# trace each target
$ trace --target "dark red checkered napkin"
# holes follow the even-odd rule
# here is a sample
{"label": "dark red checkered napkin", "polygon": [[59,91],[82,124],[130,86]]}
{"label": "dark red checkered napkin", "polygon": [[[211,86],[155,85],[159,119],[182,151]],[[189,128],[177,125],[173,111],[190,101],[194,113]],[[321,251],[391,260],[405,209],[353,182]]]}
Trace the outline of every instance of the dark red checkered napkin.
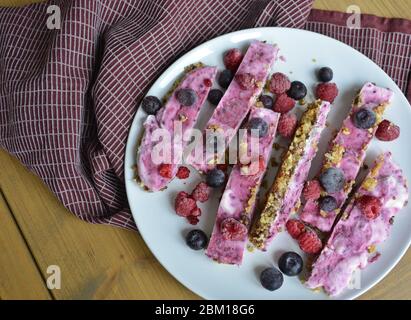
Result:
{"label": "dark red checkered napkin", "polygon": [[[41,177],[68,209],[86,221],[135,228],[127,203],[123,175],[124,150],[128,131],[138,103],[155,78],[171,63],[183,53],[208,39],[232,31],[255,26],[276,26],[302,28],[322,33],[346,42],[363,52],[386,70],[406,93],[411,67],[411,22],[397,19],[384,19],[363,15],[361,29],[353,30],[347,27],[348,16],[340,13],[311,10],[312,0],[127,0],[88,0],[66,1],[62,0],[28,6],[23,8],[0,8],[0,145],[14,155],[31,170]],[[61,30],[47,30],[47,6],[57,4],[61,11]],[[411,99],[411,87],[408,87],[408,98]]]}

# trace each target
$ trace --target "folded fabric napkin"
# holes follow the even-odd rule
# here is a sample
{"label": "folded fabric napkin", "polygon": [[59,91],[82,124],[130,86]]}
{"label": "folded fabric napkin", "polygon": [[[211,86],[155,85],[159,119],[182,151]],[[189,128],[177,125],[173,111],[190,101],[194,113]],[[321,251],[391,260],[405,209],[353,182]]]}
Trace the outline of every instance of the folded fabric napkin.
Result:
{"label": "folded fabric napkin", "polygon": [[[273,26],[300,28],[323,33],[347,43],[365,53],[385,70],[411,98],[411,88],[408,83],[411,66],[411,21],[395,19],[384,19],[362,14],[362,29],[349,29],[346,23],[348,16],[340,13],[311,10],[313,0],[142,0],[138,1],[106,0],[61,0],[32,5],[21,8],[0,8],[0,145],[18,158],[21,162],[42,179],[70,211],[88,222],[109,224],[134,229],[136,228],[128,207],[124,185],[123,170],[124,153],[128,130],[137,107],[150,85],[168,65],[185,52],[203,42],[221,34],[250,27]],[[61,11],[61,29],[49,30],[46,25],[49,5],[58,5]]]}

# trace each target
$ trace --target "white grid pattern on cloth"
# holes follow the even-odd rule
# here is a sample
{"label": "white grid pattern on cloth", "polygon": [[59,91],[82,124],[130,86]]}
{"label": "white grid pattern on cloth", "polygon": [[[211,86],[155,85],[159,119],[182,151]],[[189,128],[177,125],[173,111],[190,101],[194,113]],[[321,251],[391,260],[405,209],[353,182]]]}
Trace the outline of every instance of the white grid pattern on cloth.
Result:
{"label": "white grid pattern on cloth", "polygon": [[[128,208],[123,179],[124,150],[129,127],[138,104],[151,83],[169,64],[186,51],[215,36],[250,26],[274,26],[305,28],[330,35],[357,46],[379,64],[391,71],[391,74],[404,90],[409,72],[409,46],[393,46],[385,44],[409,42],[409,34],[380,33],[374,30],[362,31],[362,41],[357,42],[341,27],[310,21],[306,24],[313,0],[157,0],[123,1],[56,0],[20,8],[0,8],[0,145],[13,154],[27,167],[41,177],[67,208],[83,220],[94,223],[102,223],[135,229],[135,225]],[[63,19],[61,30],[47,30],[45,22],[47,18],[46,7],[54,3],[60,7]],[[261,6],[253,14],[248,13],[253,6]]]}

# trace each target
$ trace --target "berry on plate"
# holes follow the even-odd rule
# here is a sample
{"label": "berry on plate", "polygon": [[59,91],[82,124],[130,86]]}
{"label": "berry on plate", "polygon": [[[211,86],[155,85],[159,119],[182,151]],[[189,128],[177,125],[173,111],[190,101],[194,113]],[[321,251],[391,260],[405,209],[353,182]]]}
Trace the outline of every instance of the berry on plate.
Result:
{"label": "berry on plate", "polygon": [[[186,217],[188,222],[192,225],[196,225],[199,223],[199,219],[198,216],[193,215],[189,215],[191,216]],[[201,213],[201,210],[200,211]]]}
{"label": "berry on plate", "polygon": [[367,218],[371,220],[375,219],[380,215],[381,207],[381,203],[379,199],[375,197],[367,195],[365,195],[358,199],[358,205],[361,211]]}
{"label": "berry on plate", "polygon": [[236,82],[238,83],[241,89],[245,90],[249,90],[254,88],[255,86],[255,79],[253,75],[249,73],[244,73],[242,74],[236,74],[235,77]]}
{"label": "berry on plate", "polygon": [[322,248],[322,243],[320,239],[317,234],[313,231],[306,231],[299,237],[298,242],[301,249],[303,251],[308,254],[314,254],[319,253]]}
{"label": "berry on plate", "polygon": [[158,168],[160,176],[162,176],[164,178],[168,178],[168,179],[172,178],[172,165],[170,164],[161,164]]}
{"label": "berry on plate", "polygon": [[307,94],[307,89],[305,85],[302,82],[298,81],[293,81],[290,88],[287,92],[288,96],[295,100],[299,100],[304,99]]}
{"label": "berry on plate", "polygon": [[321,184],[321,185],[325,190],[326,192],[330,193],[334,193],[339,191],[342,190],[345,184],[345,178],[343,173],[340,169],[331,167],[326,170],[319,175],[319,180]]}
{"label": "berry on plate", "polygon": [[236,241],[244,240],[247,235],[248,230],[247,229],[247,228],[244,224],[237,220],[233,218],[227,218],[221,222],[220,229],[222,235],[225,240],[231,240]]}
{"label": "berry on plate", "polygon": [[286,226],[287,232],[289,233],[292,238],[297,239],[305,232],[305,227],[304,223],[299,220],[293,219],[291,219],[287,221]]}
{"label": "berry on plate", "polygon": [[392,141],[397,139],[400,135],[400,127],[391,122],[387,120],[383,120],[379,125],[377,129],[376,134],[377,139],[381,140],[382,141]]}
{"label": "berry on plate", "polygon": [[259,137],[265,137],[268,133],[268,125],[266,121],[264,119],[260,118],[253,118],[249,120],[248,126],[247,126],[249,130],[258,130]]}
{"label": "berry on plate", "polygon": [[216,106],[220,101],[223,96],[223,92],[221,90],[217,89],[211,89],[209,93],[207,98],[210,103]]}
{"label": "berry on plate", "polygon": [[312,181],[307,181],[305,185],[302,193],[304,198],[306,201],[311,200],[318,200],[321,194],[321,188],[320,184],[318,180],[310,180]]}
{"label": "berry on plate", "polygon": [[277,95],[276,100],[274,104],[273,110],[276,112],[281,113],[286,113],[293,109],[295,105],[295,100],[291,98],[286,94],[284,93],[285,94],[281,94]]}
{"label": "berry on plate", "polygon": [[368,129],[374,126],[376,122],[377,118],[375,113],[371,110],[365,107],[364,107],[360,109],[354,114],[352,119],[353,121],[354,126],[360,129]]}
{"label": "berry on plate", "polygon": [[274,102],[272,97],[268,95],[262,95],[259,100],[260,100],[264,107],[265,108],[270,109],[274,108],[273,107]]}
{"label": "berry on plate", "polygon": [[176,176],[180,179],[185,179],[189,178],[190,172],[190,171],[187,167],[183,166],[180,166],[177,172]]}
{"label": "berry on plate", "polygon": [[331,212],[336,209],[338,208],[337,201],[334,197],[330,196],[325,196],[319,199],[319,208],[324,211],[327,212]]}
{"label": "berry on plate", "polygon": [[208,238],[206,234],[201,230],[191,230],[186,236],[186,243],[191,249],[196,250],[200,250],[206,248],[208,242]]}
{"label": "berry on plate", "polygon": [[269,91],[273,93],[274,94],[282,94],[288,91],[291,87],[291,83],[289,79],[285,74],[279,72],[273,74],[269,83]]}
{"label": "berry on plate", "polygon": [[175,200],[175,209],[176,213],[180,216],[185,217],[191,216],[193,211],[197,208],[197,205],[194,199],[187,193],[183,191],[182,191],[177,194],[177,196]]}
{"label": "berry on plate", "polygon": [[263,270],[260,276],[260,281],[262,286],[266,289],[270,291],[274,291],[278,289],[282,286],[283,282],[283,276],[281,272],[277,269],[273,267]]}
{"label": "berry on plate", "polygon": [[228,50],[224,55],[223,61],[226,68],[234,72],[236,71],[241,63],[243,58],[243,54],[239,49],[235,48]]}
{"label": "berry on plate", "polygon": [[334,83],[321,83],[317,85],[316,92],[316,97],[319,99],[333,103],[339,92],[337,85]]}
{"label": "berry on plate", "polygon": [[285,252],[280,258],[278,264],[279,268],[285,275],[290,276],[295,276],[301,273],[303,269],[303,260],[300,255],[294,252]]}
{"label": "berry on plate", "polygon": [[206,181],[207,185],[213,188],[217,188],[222,186],[224,184],[225,180],[225,174],[222,170],[218,169],[214,169],[210,171],[209,171],[206,176]]}
{"label": "berry on plate", "polygon": [[194,200],[201,202],[206,202],[209,198],[210,193],[210,189],[208,185],[204,182],[200,182],[195,188],[192,193],[192,195],[191,195]]}
{"label": "berry on plate", "polygon": [[318,73],[318,77],[319,81],[324,82],[330,82],[333,78],[333,71],[331,68],[327,67],[322,67],[324,68],[319,69]]}
{"label": "berry on plate", "polygon": [[222,71],[219,74],[217,81],[218,83],[222,88],[227,89],[231,82],[234,76],[231,70],[226,69]]}
{"label": "berry on plate", "polygon": [[162,104],[160,100],[157,97],[153,96],[146,96],[142,101],[142,107],[145,112],[150,115],[155,115],[162,106]]}
{"label": "berry on plate", "polygon": [[287,114],[282,114],[279,120],[278,126],[277,130],[280,135],[286,138],[290,138],[294,135],[297,125],[298,120],[297,119],[296,115],[292,113],[285,113]]}
{"label": "berry on plate", "polygon": [[197,96],[196,92],[192,89],[188,88],[183,88],[185,89],[181,89],[176,92],[176,97],[179,103],[180,103],[184,106],[192,106],[197,100]]}

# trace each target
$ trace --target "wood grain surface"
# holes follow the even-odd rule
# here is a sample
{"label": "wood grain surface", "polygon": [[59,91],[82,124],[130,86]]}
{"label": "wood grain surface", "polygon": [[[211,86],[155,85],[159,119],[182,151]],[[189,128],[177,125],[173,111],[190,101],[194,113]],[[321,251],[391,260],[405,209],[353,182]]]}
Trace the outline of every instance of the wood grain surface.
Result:
{"label": "wood grain surface", "polygon": [[[15,158],[0,149],[0,299],[198,299],[198,297],[175,280],[157,261],[137,233],[112,227],[87,224],[76,218],[64,208],[42,182],[19,163]],[[348,5],[357,4],[362,12],[391,17],[411,18],[411,0],[317,0],[313,6],[320,9],[346,11]],[[402,260],[388,276],[360,299],[411,299],[411,251],[409,250]],[[47,269],[49,265],[58,265],[61,270],[62,280],[61,289],[48,290],[46,285]],[[16,6],[36,2],[32,0],[0,0],[0,6]]]}

